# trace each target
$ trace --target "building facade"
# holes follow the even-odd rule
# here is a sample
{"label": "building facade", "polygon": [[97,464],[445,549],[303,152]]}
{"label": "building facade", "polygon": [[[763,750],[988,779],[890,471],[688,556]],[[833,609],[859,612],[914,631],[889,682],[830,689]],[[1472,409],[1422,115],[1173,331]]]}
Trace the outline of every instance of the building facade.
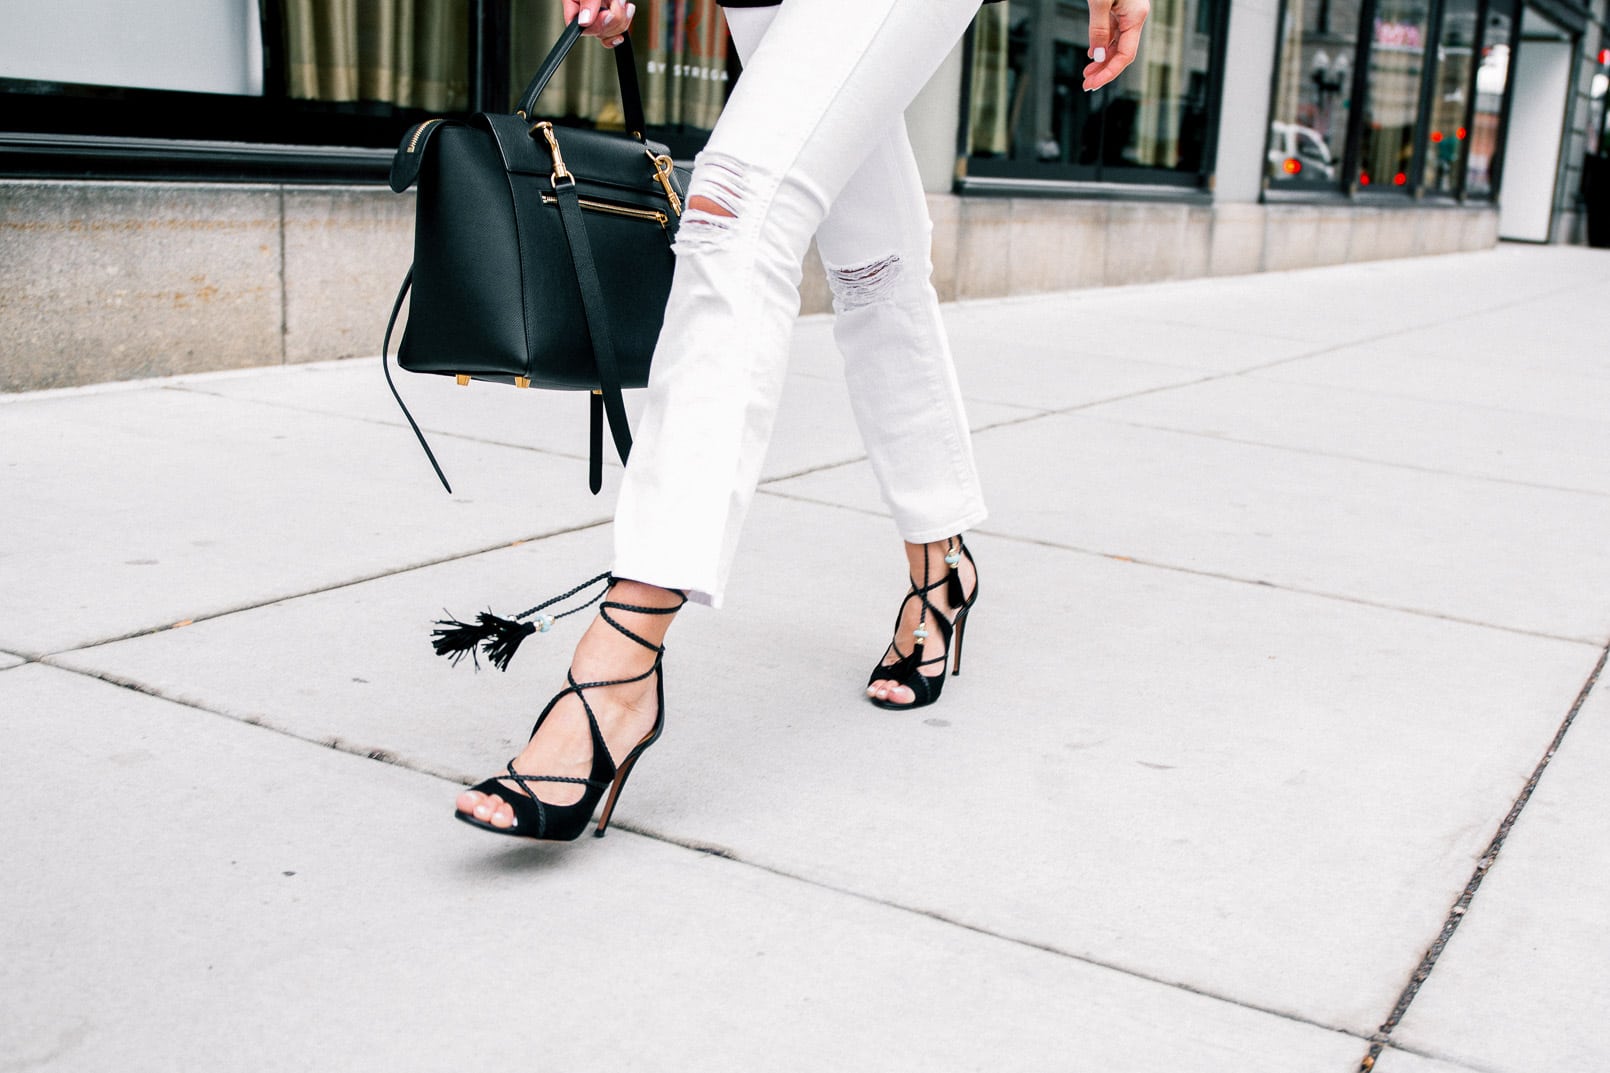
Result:
{"label": "building facade", "polygon": [[[907,114],[935,219],[935,284],[946,300],[1271,270],[1488,247],[1497,241],[1582,242],[1609,178],[1594,182],[1610,152],[1606,131],[1607,0],[1438,0],[1156,0],[1138,61],[1114,84],[1089,95],[1079,87],[1089,33],[1083,0],[1015,0],[987,7]],[[97,0],[12,0],[0,28],[0,390],[21,390],[179,372],[375,354],[393,290],[409,263],[412,202],[383,186],[398,136],[422,117],[509,108],[561,27],[556,0],[182,0],[154,7]],[[684,160],[696,153],[741,73],[713,0],[642,0],[633,33],[652,136]],[[621,124],[609,54],[589,44],[574,55],[538,104],[544,116],[605,127]],[[829,291],[817,269],[806,272],[805,309],[826,310]]]}

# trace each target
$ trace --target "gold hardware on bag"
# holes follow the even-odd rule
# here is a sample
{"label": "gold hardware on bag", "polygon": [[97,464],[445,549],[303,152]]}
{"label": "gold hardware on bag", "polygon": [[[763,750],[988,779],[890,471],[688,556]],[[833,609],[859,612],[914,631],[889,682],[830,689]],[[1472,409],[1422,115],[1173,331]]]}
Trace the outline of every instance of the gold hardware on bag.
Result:
{"label": "gold hardware on bag", "polygon": [[471,376],[467,374],[457,374],[455,378],[459,387],[468,386],[471,381]]}
{"label": "gold hardware on bag", "polygon": [[517,388],[524,389],[530,388],[531,384],[530,379],[522,376],[515,376],[514,383]]}
{"label": "gold hardware on bag", "polygon": [[560,148],[551,121],[542,121],[533,125],[530,129],[531,136],[535,137],[537,132],[541,131],[548,145],[553,159],[554,168],[552,180],[556,187],[562,179],[574,184],[575,178],[565,165]]}
{"label": "gold hardware on bag", "polygon": [[[636,208],[590,198],[582,197],[577,200],[583,211],[593,211],[630,218],[655,221],[664,229],[668,221],[666,214],[656,210]],[[541,194],[541,200],[544,205],[556,205],[559,199],[553,194]]]}
{"label": "gold hardware on bag", "polygon": [[661,185],[673,211],[679,218],[682,213],[682,209],[680,199],[671,181],[674,160],[666,154],[657,156],[651,152],[645,150],[653,163],[655,170],[655,176]]}

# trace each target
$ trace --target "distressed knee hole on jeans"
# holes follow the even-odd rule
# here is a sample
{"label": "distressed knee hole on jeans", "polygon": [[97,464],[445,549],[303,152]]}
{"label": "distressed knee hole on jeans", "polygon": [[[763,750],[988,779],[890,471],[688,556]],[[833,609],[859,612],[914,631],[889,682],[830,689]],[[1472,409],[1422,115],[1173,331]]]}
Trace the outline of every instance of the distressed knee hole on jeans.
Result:
{"label": "distressed knee hole on jeans", "polygon": [[723,241],[731,233],[740,217],[747,188],[743,167],[735,158],[701,153],[687,193],[687,207],[680,220],[676,245],[678,249],[691,250],[706,248]]}
{"label": "distressed knee hole on jeans", "polygon": [[840,308],[846,310],[860,308],[877,302],[887,297],[898,278],[902,265],[901,257],[896,253],[867,264],[848,268],[829,268],[828,273],[829,282]]}

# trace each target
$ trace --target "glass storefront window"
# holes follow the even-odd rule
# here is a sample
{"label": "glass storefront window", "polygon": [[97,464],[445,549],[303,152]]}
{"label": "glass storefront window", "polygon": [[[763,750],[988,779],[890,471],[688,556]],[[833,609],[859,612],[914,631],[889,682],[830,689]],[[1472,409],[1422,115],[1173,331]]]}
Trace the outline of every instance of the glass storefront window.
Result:
{"label": "glass storefront window", "polygon": [[1514,0],[1490,0],[1483,27],[1480,62],[1476,70],[1474,104],[1466,166],[1465,192],[1467,196],[1491,197],[1494,190],[1494,163],[1500,145],[1499,130],[1501,113],[1508,80],[1510,49],[1514,25]]}
{"label": "glass storefront window", "polygon": [[964,163],[967,176],[1199,184],[1205,172],[1214,50],[1219,14],[1214,0],[1161,0],[1153,5],[1139,59],[1115,83],[1095,93],[1084,93],[1081,83],[1089,46],[1088,5],[1080,0],[1012,0],[982,8],[972,31]]}
{"label": "glass storefront window", "polygon": [[1517,0],[1284,0],[1265,172],[1270,189],[1302,190],[1305,186],[1358,192],[1451,197],[1492,197]]}
{"label": "glass storefront window", "polygon": [[1272,182],[1335,184],[1340,178],[1339,163],[1343,158],[1352,103],[1353,68],[1360,12],[1358,0],[1288,0],[1285,10],[1277,86],[1265,170]]}
{"label": "glass storefront window", "polygon": [[1478,0],[1444,0],[1442,23],[1438,39],[1423,187],[1426,191],[1449,195],[1455,194],[1461,150],[1468,141],[1467,117],[1478,17]]}
{"label": "glass storefront window", "polygon": [[1365,115],[1356,180],[1360,187],[1385,188],[1408,186],[1414,149],[1429,16],[1428,4],[1422,0],[1378,0],[1369,59]]}
{"label": "glass storefront window", "polygon": [[[114,0],[3,0],[20,34],[0,33],[0,173],[245,179],[282,176],[305,181],[374,181],[385,176],[386,156],[404,130],[424,118],[510,108],[563,28],[563,10],[557,0],[179,0],[165,5],[131,5]],[[701,149],[726,100],[736,68],[717,0],[640,0],[632,32],[649,129],[645,133],[684,159]],[[562,121],[618,129],[623,125],[612,55],[592,42],[574,51],[538,104],[546,116]],[[115,154],[103,151],[106,139],[136,139]],[[195,142],[175,154],[172,141]]]}

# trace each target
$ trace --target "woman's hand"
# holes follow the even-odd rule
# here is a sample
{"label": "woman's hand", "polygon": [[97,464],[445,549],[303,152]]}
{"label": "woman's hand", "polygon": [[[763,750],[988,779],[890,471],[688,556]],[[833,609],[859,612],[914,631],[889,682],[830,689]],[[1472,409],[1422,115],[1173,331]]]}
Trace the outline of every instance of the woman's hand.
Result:
{"label": "woman's hand", "polygon": [[1087,91],[1097,89],[1116,78],[1135,58],[1143,26],[1149,14],[1149,0],[1089,0],[1091,61],[1083,70],[1083,88]]}
{"label": "woman's hand", "polygon": [[614,47],[623,41],[636,10],[635,4],[624,0],[563,0],[564,17],[567,23],[580,19],[585,35],[598,37],[606,47]]}

